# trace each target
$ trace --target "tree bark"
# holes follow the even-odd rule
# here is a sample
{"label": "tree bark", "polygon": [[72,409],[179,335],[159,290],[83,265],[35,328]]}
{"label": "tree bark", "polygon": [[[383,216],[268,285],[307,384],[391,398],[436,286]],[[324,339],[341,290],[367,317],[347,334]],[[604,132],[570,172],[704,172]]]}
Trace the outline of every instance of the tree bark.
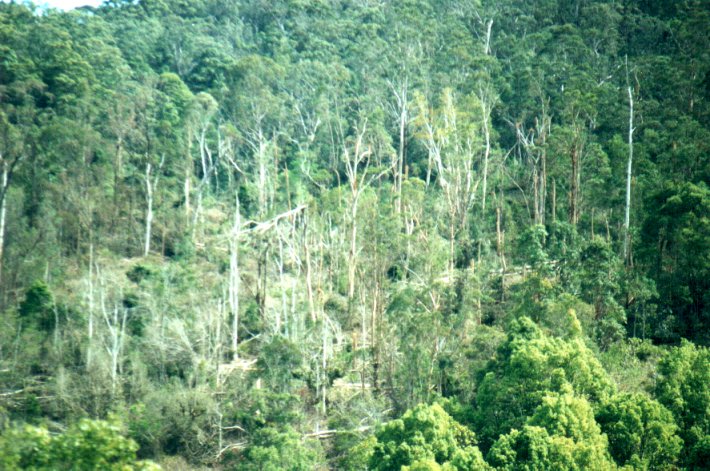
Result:
{"label": "tree bark", "polygon": [[569,220],[573,227],[577,225],[579,218],[579,208],[580,164],[581,152],[575,141],[570,153],[571,163],[570,185],[569,198]]}
{"label": "tree bark", "polygon": [[0,286],[3,286],[3,263],[5,236],[6,214],[7,189],[9,184],[7,163],[0,156],[0,160],[2,163],[2,178],[0,190],[2,194],[2,199],[0,202]]}
{"label": "tree bark", "polygon": [[153,186],[151,180],[151,164],[147,162],[145,174],[146,194],[146,201],[147,205],[145,227],[145,242],[143,255],[148,256],[151,244],[151,236],[153,216]]}
{"label": "tree bark", "polygon": [[235,360],[238,358],[238,345],[239,337],[238,333],[239,321],[239,287],[240,279],[239,256],[238,251],[241,232],[241,226],[240,203],[238,197],[236,198],[235,218],[230,241],[230,260],[229,283],[229,300],[230,310],[232,314],[232,336],[231,340],[232,346],[232,355]]}
{"label": "tree bark", "polygon": [[93,361],[93,345],[94,323],[94,297],[93,256],[94,249],[93,242],[90,246],[89,255],[89,268],[88,289],[89,287],[88,300],[88,338],[87,353],[86,366],[88,372],[91,369]]}
{"label": "tree bark", "polygon": [[633,160],[633,138],[634,128],[633,121],[634,105],[633,94],[631,86],[628,86],[627,90],[629,99],[629,118],[628,141],[629,152],[628,157],[626,173],[626,191],[625,206],[624,229],[624,233],[623,254],[625,263],[629,263],[630,241],[630,217],[631,195],[632,166]]}

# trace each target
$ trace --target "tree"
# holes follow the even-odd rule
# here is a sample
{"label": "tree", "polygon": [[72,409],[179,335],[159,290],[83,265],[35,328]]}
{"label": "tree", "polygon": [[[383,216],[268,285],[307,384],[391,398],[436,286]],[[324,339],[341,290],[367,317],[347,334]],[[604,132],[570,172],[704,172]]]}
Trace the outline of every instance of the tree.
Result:
{"label": "tree", "polygon": [[632,394],[626,393],[613,396],[603,403],[596,414],[596,420],[609,440],[609,451],[618,465],[623,466],[628,464],[635,468],[648,469],[666,468],[675,465],[682,447],[682,440],[677,436],[678,429],[670,412],[662,405],[644,394]]}
{"label": "tree", "polygon": [[479,433],[482,448],[487,450],[499,435],[523,426],[550,391],[558,392],[569,385],[576,394],[586,396],[596,402],[606,398],[613,390],[611,382],[598,361],[585,344],[580,334],[567,340],[547,336],[526,316],[511,322],[507,341],[500,346],[496,356],[482,373],[475,399],[475,411],[474,418],[475,428]]}
{"label": "tree", "polygon": [[320,454],[318,443],[312,439],[304,441],[296,431],[287,427],[282,430],[266,427],[256,431],[252,436],[250,446],[243,452],[243,457],[238,463],[239,469],[266,471],[276,471],[286,469],[296,471],[305,471],[313,469],[319,462]]}
{"label": "tree", "polygon": [[703,463],[691,461],[696,457],[705,456],[707,448],[707,437],[710,433],[710,352],[708,348],[696,346],[690,342],[684,340],[679,347],[673,347],[658,364],[658,377],[655,393],[658,401],[670,410],[679,428],[679,435],[683,439],[684,445],[682,457],[685,462],[690,465],[699,465]]}
{"label": "tree", "polygon": [[368,124],[366,119],[355,131],[355,135],[350,142],[344,143],[342,157],[350,191],[350,205],[348,217],[350,226],[348,261],[348,299],[350,303],[354,302],[358,255],[359,251],[357,246],[358,222],[358,212],[361,196],[378,179],[387,172],[370,168],[378,156],[373,155],[376,150],[376,136],[368,135]]}
{"label": "tree", "polygon": [[371,444],[373,451],[369,461],[369,469],[382,470],[397,469],[412,466],[406,469],[428,469],[423,467],[425,462],[433,462],[447,469],[465,470],[483,470],[488,469],[476,444],[474,433],[450,417],[437,403],[431,406],[420,405],[408,411],[400,418],[383,425],[375,434],[376,441]]}
{"label": "tree", "polygon": [[579,257],[580,270],[578,274],[582,299],[592,305],[594,309],[594,334],[601,347],[606,348],[613,342],[622,338],[624,334],[624,326],[626,322],[626,313],[616,300],[620,290],[619,279],[619,274],[621,263],[607,241],[597,236],[592,239],[582,250]]}
{"label": "tree", "polygon": [[629,116],[628,139],[628,156],[626,174],[626,193],[625,202],[624,227],[623,256],[625,263],[629,263],[631,259],[630,250],[630,222],[631,200],[631,190],[633,159],[633,135],[635,130],[634,125],[634,90],[629,82],[628,71],[628,58],[626,58],[627,80],[627,90],[629,102]]}
{"label": "tree", "polygon": [[701,342],[707,341],[710,312],[708,305],[707,294],[710,289],[710,190],[705,183],[695,184],[688,182],[680,184],[668,183],[651,195],[646,204],[649,210],[644,222],[641,235],[642,246],[639,250],[639,257],[647,269],[651,278],[655,280],[659,295],[661,309],[671,309],[677,320],[677,335],[697,340]]}
{"label": "tree", "polygon": [[577,397],[569,389],[559,394],[549,394],[544,397],[541,404],[520,431],[515,429],[508,434],[501,436],[492,447],[488,455],[489,462],[498,469],[509,470],[533,470],[556,469],[585,470],[585,469],[604,470],[613,468],[613,463],[608,454],[606,436],[602,434],[595,421],[591,406],[585,399]]}
{"label": "tree", "polygon": [[[473,95],[457,104],[454,91],[446,88],[441,94],[437,108],[433,109],[421,93],[415,97],[419,111],[415,122],[420,131],[420,137],[428,151],[428,162],[426,182],[428,187],[434,170],[437,184],[443,192],[447,213],[449,248],[449,275],[453,276],[456,243],[468,228],[468,220],[470,211],[473,206],[477,191],[482,178],[475,170],[480,159],[487,159],[490,152],[490,135],[485,133],[487,141],[483,145],[481,126],[485,128],[488,124],[490,109]],[[479,119],[479,112],[483,119]]]}
{"label": "tree", "polygon": [[24,299],[20,305],[19,312],[21,319],[26,319],[30,325],[48,333],[55,327],[55,313],[56,308],[52,294],[48,287],[44,282],[37,280],[27,290]]}
{"label": "tree", "polygon": [[109,421],[82,419],[61,434],[51,435],[46,428],[27,425],[13,427],[4,431],[0,438],[0,463],[4,469],[25,469],[48,470],[59,469],[94,470],[102,469],[109,470],[135,470],[156,471],[161,468],[152,463],[136,460],[137,443],[123,436],[123,428],[115,417]]}

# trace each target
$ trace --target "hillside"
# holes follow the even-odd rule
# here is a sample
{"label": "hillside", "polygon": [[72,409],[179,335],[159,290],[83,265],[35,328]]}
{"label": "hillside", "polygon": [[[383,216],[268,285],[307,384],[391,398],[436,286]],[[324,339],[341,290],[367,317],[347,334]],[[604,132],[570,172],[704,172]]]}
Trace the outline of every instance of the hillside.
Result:
{"label": "hillside", "polygon": [[191,0],[117,0],[66,12],[15,3],[0,3],[0,469],[410,469],[707,469],[710,458],[710,4],[704,0]]}

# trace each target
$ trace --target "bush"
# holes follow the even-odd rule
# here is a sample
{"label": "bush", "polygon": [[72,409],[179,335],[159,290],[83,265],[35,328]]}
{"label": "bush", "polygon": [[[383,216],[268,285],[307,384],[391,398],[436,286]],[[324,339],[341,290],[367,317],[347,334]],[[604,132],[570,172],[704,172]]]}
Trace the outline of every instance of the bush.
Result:
{"label": "bush", "polygon": [[47,428],[28,425],[11,427],[0,436],[0,468],[8,470],[29,469],[46,470],[70,469],[79,471],[88,470],[160,470],[158,466],[150,462],[136,461],[137,443],[123,436],[122,425],[113,417],[110,421],[83,419],[70,427],[66,432],[56,435],[51,435]]}

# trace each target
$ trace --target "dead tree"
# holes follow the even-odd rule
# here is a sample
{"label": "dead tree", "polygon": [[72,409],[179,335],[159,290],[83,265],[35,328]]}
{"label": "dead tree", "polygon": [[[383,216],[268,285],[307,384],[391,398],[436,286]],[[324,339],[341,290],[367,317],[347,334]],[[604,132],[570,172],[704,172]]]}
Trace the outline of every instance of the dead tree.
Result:
{"label": "dead tree", "polygon": [[150,162],[146,163],[145,177],[146,195],[146,207],[145,230],[144,257],[149,255],[151,244],[151,240],[152,224],[154,216],[153,212],[154,196],[154,192],[157,190],[160,178],[160,174],[165,160],[165,155],[163,154],[157,170],[154,176],[151,176],[153,168]]}

